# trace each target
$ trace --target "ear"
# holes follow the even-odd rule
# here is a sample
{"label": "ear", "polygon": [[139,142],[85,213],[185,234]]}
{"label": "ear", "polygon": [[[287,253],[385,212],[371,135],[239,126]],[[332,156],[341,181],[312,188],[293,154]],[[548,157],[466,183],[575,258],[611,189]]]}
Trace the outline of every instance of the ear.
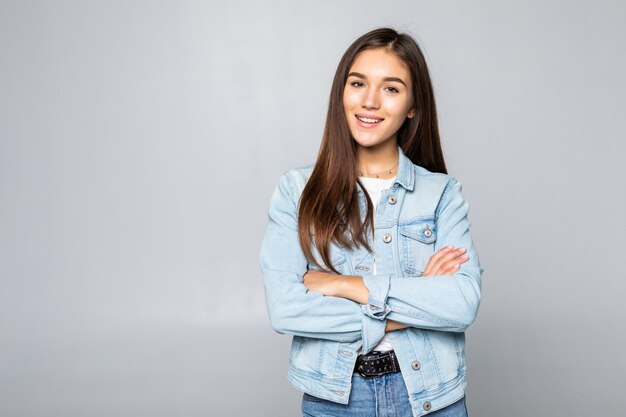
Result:
{"label": "ear", "polygon": [[411,109],[407,114],[407,118],[411,118],[415,117],[415,113],[416,113],[415,109]]}

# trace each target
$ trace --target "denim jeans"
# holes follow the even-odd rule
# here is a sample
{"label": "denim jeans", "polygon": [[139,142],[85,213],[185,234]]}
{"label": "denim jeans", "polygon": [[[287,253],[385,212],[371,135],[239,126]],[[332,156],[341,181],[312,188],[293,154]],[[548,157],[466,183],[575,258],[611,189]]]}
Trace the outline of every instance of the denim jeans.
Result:
{"label": "denim jeans", "polygon": [[[352,374],[352,387],[348,404],[341,404],[318,398],[305,393],[302,400],[302,412],[304,417],[328,417],[332,416],[343,417],[413,417],[405,384],[400,371],[372,378],[365,378],[358,374]],[[467,417],[465,397],[442,409],[434,411],[428,414],[429,417]]]}

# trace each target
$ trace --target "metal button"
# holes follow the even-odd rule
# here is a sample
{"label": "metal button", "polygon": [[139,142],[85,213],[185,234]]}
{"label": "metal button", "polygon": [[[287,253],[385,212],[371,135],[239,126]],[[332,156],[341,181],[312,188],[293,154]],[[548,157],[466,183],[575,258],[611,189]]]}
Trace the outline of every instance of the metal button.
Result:
{"label": "metal button", "polygon": [[426,237],[430,237],[432,236],[432,232],[431,230],[427,228],[424,232],[424,234]]}
{"label": "metal button", "polygon": [[431,408],[431,403],[429,401],[425,401],[423,405],[423,409],[426,411],[429,411]]}
{"label": "metal button", "polygon": [[388,203],[391,205],[395,205],[397,201],[397,200],[396,196],[392,195],[388,197]]}
{"label": "metal button", "polygon": [[413,370],[419,370],[421,368],[421,364],[417,361],[413,361],[411,365]]}
{"label": "metal button", "polygon": [[389,234],[385,234],[383,237],[383,241],[386,243],[387,243],[391,242],[392,238],[393,237]]}
{"label": "metal button", "polygon": [[366,265],[359,265],[355,267],[355,269],[366,272],[370,271],[370,267]]}

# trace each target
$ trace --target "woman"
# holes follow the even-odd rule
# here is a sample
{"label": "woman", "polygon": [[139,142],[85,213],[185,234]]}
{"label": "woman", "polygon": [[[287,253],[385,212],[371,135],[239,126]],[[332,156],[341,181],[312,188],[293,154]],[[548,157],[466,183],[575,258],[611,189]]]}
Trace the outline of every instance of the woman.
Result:
{"label": "woman", "polygon": [[475,320],[480,299],[482,269],[469,233],[468,205],[461,194],[461,183],[448,176],[440,144],[433,91],[425,60],[415,40],[386,27],[369,32],[355,41],[343,55],[334,78],[323,138],[316,165],[291,170],[282,175],[271,200],[268,225],[259,256],[266,290],[266,302],[272,326],[277,332],[293,335],[288,376],[289,382],[304,393],[301,410],[305,416],[466,416],[465,398],[466,378],[463,331]]}

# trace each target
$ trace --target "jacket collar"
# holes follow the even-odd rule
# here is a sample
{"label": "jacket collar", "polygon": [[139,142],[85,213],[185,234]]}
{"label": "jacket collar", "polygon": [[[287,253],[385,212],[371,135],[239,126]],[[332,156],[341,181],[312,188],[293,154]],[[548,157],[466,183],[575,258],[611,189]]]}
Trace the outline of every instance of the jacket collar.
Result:
{"label": "jacket collar", "polygon": [[412,191],[414,187],[415,176],[415,172],[412,161],[405,155],[400,146],[398,146],[399,162],[397,174],[396,178],[395,183],[399,184],[409,191]]}
{"label": "jacket collar", "polygon": [[[398,184],[402,186],[409,191],[412,191],[414,187],[415,177],[415,172],[412,161],[406,156],[400,146],[398,146],[399,160],[398,169],[396,177],[394,184]],[[363,192],[362,187],[357,187],[357,192]]]}

